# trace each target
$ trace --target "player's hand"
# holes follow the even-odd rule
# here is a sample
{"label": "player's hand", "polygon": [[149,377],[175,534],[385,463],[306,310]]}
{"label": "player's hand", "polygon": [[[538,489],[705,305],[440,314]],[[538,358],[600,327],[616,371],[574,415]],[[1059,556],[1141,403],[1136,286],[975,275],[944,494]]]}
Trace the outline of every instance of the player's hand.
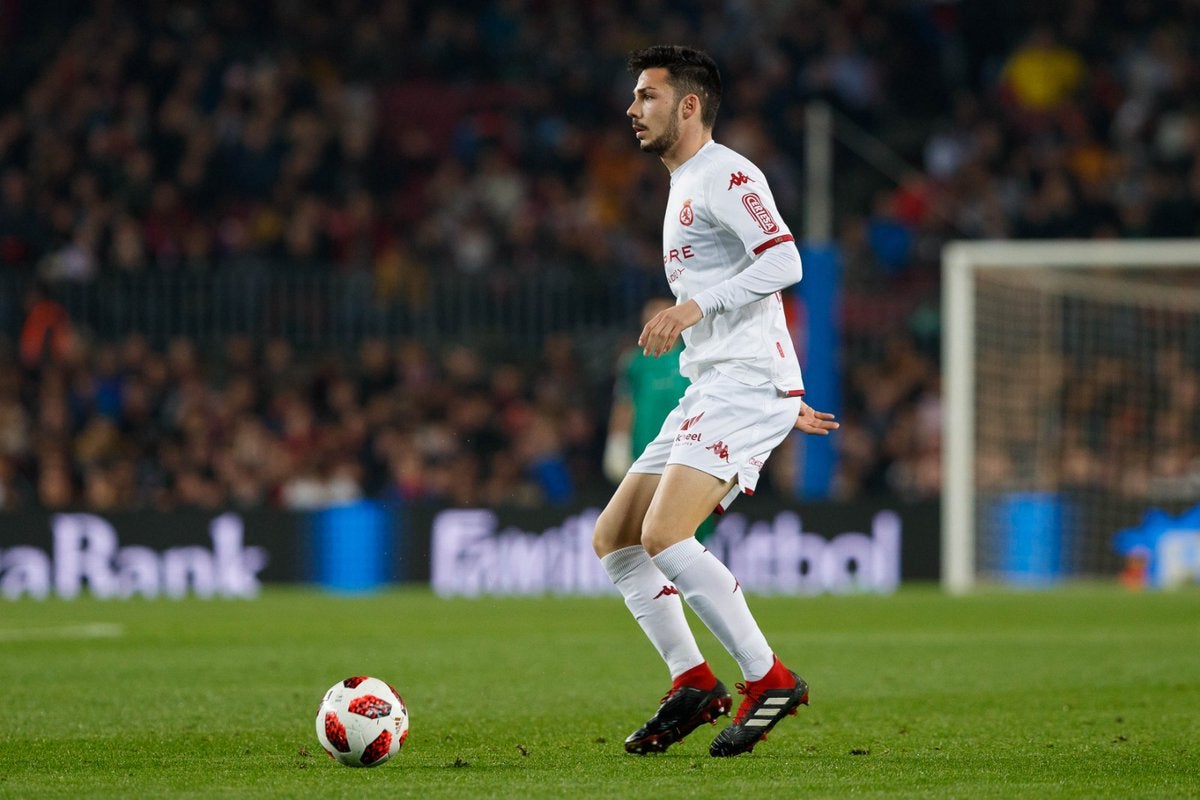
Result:
{"label": "player's hand", "polygon": [[647,322],[638,340],[638,344],[643,347],[643,355],[658,357],[672,349],[682,331],[700,321],[704,317],[701,309],[693,299],[679,305],[673,306],[658,313]]}
{"label": "player's hand", "polygon": [[817,411],[802,402],[800,413],[794,425],[795,429],[807,434],[828,436],[831,431],[839,429],[840,425],[835,419],[835,414]]}

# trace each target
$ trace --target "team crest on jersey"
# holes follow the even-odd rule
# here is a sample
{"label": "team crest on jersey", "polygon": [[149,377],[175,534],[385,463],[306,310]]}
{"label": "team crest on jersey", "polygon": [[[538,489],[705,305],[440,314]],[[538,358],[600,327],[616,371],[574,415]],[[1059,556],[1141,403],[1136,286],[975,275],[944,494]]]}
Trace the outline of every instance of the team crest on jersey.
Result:
{"label": "team crest on jersey", "polygon": [[743,205],[755,220],[762,231],[767,234],[776,233],[780,230],[770,211],[756,193],[751,192],[743,196],[742,201]]}
{"label": "team crest on jersey", "polygon": [[694,221],[694,213],[692,207],[692,201],[690,198],[684,201],[683,206],[679,214],[679,223],[685,226],[691,226]]}

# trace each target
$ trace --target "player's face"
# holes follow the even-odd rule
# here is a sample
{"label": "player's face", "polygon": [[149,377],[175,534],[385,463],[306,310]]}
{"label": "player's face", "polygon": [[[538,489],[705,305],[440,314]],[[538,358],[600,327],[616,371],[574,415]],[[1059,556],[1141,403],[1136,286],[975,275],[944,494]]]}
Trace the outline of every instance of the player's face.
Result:
{"label": "player's face", "polygon": [[680,138],[680,127],[675,93],[668,81],[669,76],[666,68],[649,68],[640,74],[634,90],[634,100],[626,112],[630,119],[642,151],[660,155],[670,150]]}

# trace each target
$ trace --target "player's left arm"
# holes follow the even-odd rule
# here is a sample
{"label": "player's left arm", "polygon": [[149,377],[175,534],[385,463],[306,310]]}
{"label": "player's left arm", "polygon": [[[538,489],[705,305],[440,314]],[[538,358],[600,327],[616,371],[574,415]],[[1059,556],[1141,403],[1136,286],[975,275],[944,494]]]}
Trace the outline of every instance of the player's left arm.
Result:
{"label": "player's left arm", "polygon": [[658,357],[671,350],[683,330],[694,325],[705,316],[693,298],[685,302],[659,312],[646,323],[637,343],[642,347],[644,355]]}
{"label": "player's left arm", "polygon": [[[644,354],[657,357],[669,350],[683,330],[696,324],[707,315],[735,309],[770,296],[799,282],[802,277],[802,262],[792,235],[780,218],[764,175],[752,166],[734,163],[744,169],[736,174],[744,178],[747,171],[753,176],[743,183],[731,183],[726,187],[715,181],[708,181],[705,197],[718,225],[737,237],[754,260],[740,273],[697,294],[685,302],[659,313],[644,326],[639,342]],[[747,190],[734,190],[745,185]]]}
{"label": "player's left arm", "polygon": [[745,170],[736,174],[745,178],[747,173],[751,176],[743,182],[725,185],[713,180],[707,184],[706,201],[717,223],[740,241],[751,261],[741,272],[693,296],[704,316],[736,309],[770,296],[799,282],[803,274],[801,258],[792,234],[780,216],[765,176],[752,165],[745,165]]}
{"label": "player's left arm", "polygon": [[802,264],[800,254],[789,234],[787,239],[780,240],[761,252],[749,266],[738,274],[695,295],[694,299],[703,315],[722,312],[738,308],[772,295],[797,283],[802,277]]}
{"label": "player's left arm", "polygon": [[772,295],[798,282],[802,275],[802,263],[796,246],[789,238],[764,251],[746,269],[729,279],[701,292],[687,301],[659,313],[646,324],[639,339],[644,354],[657,357],[671,349],[682,330],[696,324],[707,315],[737,308]]}

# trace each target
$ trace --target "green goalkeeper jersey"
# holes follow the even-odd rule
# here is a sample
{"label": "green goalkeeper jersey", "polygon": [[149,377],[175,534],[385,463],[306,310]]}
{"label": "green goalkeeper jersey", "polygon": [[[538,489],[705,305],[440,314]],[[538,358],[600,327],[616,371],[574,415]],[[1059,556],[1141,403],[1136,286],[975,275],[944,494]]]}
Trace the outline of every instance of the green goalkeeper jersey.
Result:
{"label": "green goalkeeper jersey", "polygon": [[629,398],[633,408],[633,416],[631,430],[632,454],[635,459],[658,434],[666,417],[675,407],[690,383],[679,371],[679,357],[684,345],[681,340],[671,351],[657,358],[643,355],[640,348],[635,348],[627,352],[621,372],[622,383],[618,386],[618,392]]}

